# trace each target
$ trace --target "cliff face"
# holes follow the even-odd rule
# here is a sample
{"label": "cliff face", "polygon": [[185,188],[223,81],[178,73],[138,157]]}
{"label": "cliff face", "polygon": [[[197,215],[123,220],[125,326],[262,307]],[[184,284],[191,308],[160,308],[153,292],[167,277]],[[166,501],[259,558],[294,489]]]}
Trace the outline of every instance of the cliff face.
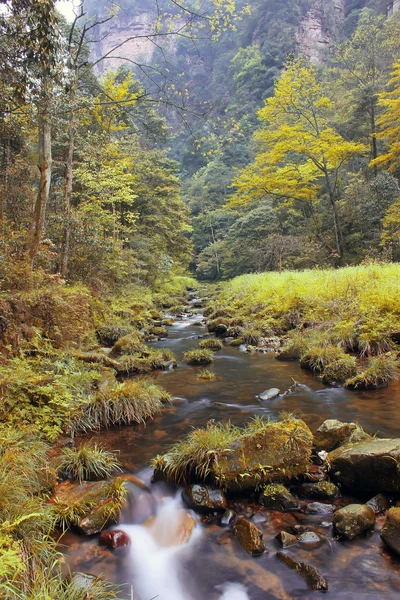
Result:
{"label": "cliff face", "polygon": [[400,0],[390,0],[388,6],[388,14],[389,16],[399,11],[400,11]]}
{"label": "cliff face", "polygon": [[296,37],[300,51],[312,64],[320,64],[325,60],[329,52],[338,30],[343,22],[345,15],[345,4],[344,0],[316,0],[313,5],[299,25]]}

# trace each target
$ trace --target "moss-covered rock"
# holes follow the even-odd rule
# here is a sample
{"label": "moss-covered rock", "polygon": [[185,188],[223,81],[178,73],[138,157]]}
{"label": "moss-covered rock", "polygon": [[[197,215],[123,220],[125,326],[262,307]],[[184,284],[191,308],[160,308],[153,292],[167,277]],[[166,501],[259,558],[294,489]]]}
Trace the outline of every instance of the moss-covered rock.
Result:
{"label": "moss-covered rock", "polygon": [[397,495],[400,491],[400,473],[399,469],[400,459],[400,439],[374,439],[340,448],[330,453],[328,458],[334,478],[343,486],[355,491],[368,492],[379,492]]}
{"label": "moss-covered rock", "polygon": [[206,338],[208,339],[201,340],[199,343],[199,348],[204,349],[209,349],[213,351],[217,351],[222,349],[223,348],[223,344],[222,343],[219,339],[215,338]]}
{"label": "moss-covered rock", "polygon": [[365,433],[361,427],[357,423],[351,422],[344,422],[334,419],[328,419],[322,423],[320,427],[316,431],[314,435],[314,445],[317,450],[324,450],[329,452],[347,443],[354,443],[362,441],[362,440],[371,439],[369,435]]}
{"label": "moss-covered rock", "polygon": [[385,495],[381,494],[377,494],[377,495],[370,499],[366,504],[372,508],[376,514],[382,513],[390,509],[391,505],[389,500]]}
{"label": "moss-covered rock", "polygon": [[120,339],[130,335],[134,329],[116,325],[116,326],[108,325],[110,326],[106,326],[100,327],[96,330],[96,335],[99,342],[102,346],[111,347]]}
{"label": "moss-covered rock", "polygon": [[133,333],[119,339],[114,345],[111,350],[108,356],[112,359],[117,359],[124,355],[128,355],[133,354],[138,351],[143,347],[143,341],[138,333]]}
{"label": "moss-covered rock", "polygon": [[289,417],[277,422],[269,422],[259,418],[252,421],[243,429],[234,427],[228,423],[210,424],[204,429],[195,429],[183,440],[174,445],[166,455],[156,457],[153,463],[157,475],[174,482],[208,481],[224,489],[234,491],[256,489],[267,483],[288,481],[292,478],[306,473],[309,466],[312,444],[312,435],[306,424],[301,420]]}
{"label": "moss-covered rock", "polygon": [[191,365],[205,365],[213,363],[213,354],[211,350],[207,349],[201,349],[199,348],[185,353],[183,358],[184,362],[185,362]]}
{"label": "moss-covered rock", "polygon": [[299,497],[304,498],[319,499],[324,500],[331,500],[336,498],[340,493],[338,487],[334,484],[330,482],[326,481],[320,481],[320,482],[308,484],[304,484],[298,487],[293,490],[295,494]]}
{"label": "moss-covered rock", "polygon": [[298,502],[283,484],[270,484],[265,487],[261,493],[259,499],[260,504],[271,510],[283,511],[296,510],[298,507]]}
{"label": "moss-covered rock", "polygon": [[253,524],[243,517],[239,517],[236,522],[234,529],[234,534],[244,549],[251,555],[259,555],[263,553],[265,549],[265,545],[263,541],[263,533]]}
{"label": "moss-covered rock", "polygon": [[381,531],[380,536],[384,543],[393,551],[400,556],[400,507],[395,507],[388,510],[386,521]]}
{"label": "moss-covered rock", "polygon": [[189,507],[199,512],[207,513],[214,512],[225,512],[228,506],[226,498],[224,494],[221,490],[215,489],[205,485],[193,484],[183,489],[182,496],[183,499]]}
{"label": "moss-covered rock", "polygon": [[351,540],[374,527],[376,518],[375,513],[371,507],[367,505],[357,504],[352,504],[336,511],[333,517],[333,525],[335,533],[339,538]]}
{"label": "moss-covered rock", "polygon": [[76,526],[87,535],[91,535],[100,531],[110,523],[116,521],[127,493],[125,482],[118,477],[112,480],[76,483],[68,481],[64,482],[58,486],[52,499],[53,509],[60,524],[65,527]]}

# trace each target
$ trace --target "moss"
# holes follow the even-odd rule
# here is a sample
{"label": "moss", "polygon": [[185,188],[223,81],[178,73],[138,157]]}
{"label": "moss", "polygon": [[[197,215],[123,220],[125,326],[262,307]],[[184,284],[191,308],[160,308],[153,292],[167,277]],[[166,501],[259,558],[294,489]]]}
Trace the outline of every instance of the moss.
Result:
{"label": "moss", "polygon": [[215,351],[221,350],[223,348],[223,344],[219,339],[215,338],[209,338],[200,341],[199,346],[200,349],[209,349]]}
{"label": "moss", "polygon": [[114,345],[108,356],[113,359],[116,359],[124,355],[128,355],[133,354],[140,352],[143,347],[143,339],[137,331],[127,336],[120,338]]}
{"label": "moss", "polygon": [[213,363],[213,354],[211,350],[207,349],[194,349],[196,350],[189,351],[184,354],[183,361],[191,365],[205,365]]}
{"label": "moss", "polygon": [[244,340],[243,339],[239,337],[239,338],[231,340],[229,344],[229,345],[233,347],[237,347],[243,344],[244,342]]}
{"label": "moss", "polygon": [[124,326],[115,325],[117,326],[107,326],[99,327],[96,331],[96,335],[99,342],[102,346],[111,347],[121,338],[128,336],[133,333],[132,328],[122,327]]}

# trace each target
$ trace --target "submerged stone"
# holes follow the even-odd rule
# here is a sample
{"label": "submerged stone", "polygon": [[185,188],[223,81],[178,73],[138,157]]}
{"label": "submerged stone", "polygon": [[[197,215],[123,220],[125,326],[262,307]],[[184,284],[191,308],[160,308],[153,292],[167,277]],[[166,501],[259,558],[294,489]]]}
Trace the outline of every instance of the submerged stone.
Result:
{"label": "submerged stone", "polygon": [[222,516],[220,521],[221,525],[227,525],[231,524],[234,520],[236,516],[236,513],[232,510],[226,510]]}
{"label": "submerged stone", "polygon": [[386,520],[384,525],[381,531],[380,536],[384,543],[393,551],[400,556],[400,507],[394,507],[388,511]]}
{"label": "submerged stone", "polygon": [[298,543],[306,549],[310,550],[315,549],[321,546],[324,542],[323,538],[313,531],[306,531],[300,535],[297,539]]}
{"label": "submerged stone", "polygon": [[193,484],[188,486],[183,490],[182,495],[183,499],[189,507],[199,512],[205,513],[214,512],[225,512],[228,506],[226,498],[224,494],[221,490],[215,489],[205,485]]}
{"label": "submerged stone", "polygon": [[351,540],[369,530],[373,529],[376,519],[374,511],[370,506],[359,504],[352,504],[336,511],[333,518],[334,531],[339,538]]}
{"label": "submerged stone", "polygon": [[400,439],[373,439],[336,450],[329,455],[329,461],[336,480],[346,487],[356,491],[367,492],[379,492],[397,495],[400,491],[400,473],[398,467],[400,460]]}
{"label": "submerged stone", "polygon": [[323,577],[316,567],[303,562],[296,561],[287,555],[279,551],[276,556],[290,568],[298,572],[306,581],[309,586],[312,590],[321,590],[325,591],[328,590],[328,584],[327,580]]}
{"label": "submerged stone", "polygon": [[366,439],[370,439],[370,436],[364,432],[362,428],[357,424],[353,422],[348,423],[333,419],[328,419],[317,429],[314,435],[314,445],[317,450],[324,450],[329,452],[344,444],[350,443],[355,443]]}
{"label": "submerged stone", "polygon": [[320,514],[324,515],[333,513],[335,509],[335,506],[331,504],[327,504],[318,502],[312,502],[302,507],[302,511],[306,514]]}
{"label": "submerged stone", "polygon": [[160,546],[165,547],[170,547],[183,545],[188,542],[196,526],[196,522],[192,515],[187,511],[181,508],[178,512],[173,522],[164,524],[160,527],[156,517],[154,516],[147,519],[144,524],[150,531],[153,537]]}
{"label": "submerged stone", "polygon": [[283,484],[270,484],[264,488],[259,497],[259,502],[266,508],[271,510],[284,511],[294,510],[298,508],[298,502]]}
{"label": "submerged stone", "polygon": [[243,517],[239,517],[236,522],[234,529],[234,534],[244,549],[250,554],[255,555],[259,555],[263,553],[265,549],[265,546],[263,540],[263,533],[252,523]]}

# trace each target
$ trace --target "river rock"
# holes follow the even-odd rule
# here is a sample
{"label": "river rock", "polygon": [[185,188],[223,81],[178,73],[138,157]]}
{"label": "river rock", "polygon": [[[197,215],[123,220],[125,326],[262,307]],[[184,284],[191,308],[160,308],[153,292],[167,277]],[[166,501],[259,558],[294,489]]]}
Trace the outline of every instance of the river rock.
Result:
{"label": "river rock", "polygon": [[266,486],[260,495],[259,502],[266,508],[270,510],[284,511],[295,510],[298,508],[298,502],[283,484],[271,484]]}
{"label": "river rock", "polygon": [[331,504],[327,504],[318,502],[311,502],[302,507],[302,511],[306,514],[315,515],[319,514],[324,515],[333,513],[335,509],[335,506]]}
{"label": "river rock", "polygon": [[234,520],[236,516],[236,513],[232,510],[226,510],[222,516],[220,521],[221,525],[227,525],[231,524]]}
{"label": "river rock", "polygon": [[115,549],[115,548],[128,546],[130,543],[130,539],[128,535],[124,531],[120,530],[112,530],[110,531],[103,531],[100,535],[99,540],[100,544],[104,545],[111,549]]}
{"label": "river rock", "polygon": [[296,561],[289,556],[279,551],[276,556],[290,568],[297,571],[306,581],[309,586],[312,590],[321,590],[325,591],[328,590],[328,584],[327,580],[323,577],[316,567],[303,562]]}
{"label": "river rock", "polygon": [[293,490],[295,494],[301,498],[313,498],[325,500],[331,500],[336,498],[339,494],[339,488],[334,484],[330,482],[326,481],[322,481],[314,484],[305,484],[298,486]]}
{"label": "river rock", "polygon": [[283,548],[287,548],[297,543],[297,538],[296,536],[284,531],[281,531],[276,537],[279,543],[282,547]]}
{"label": "river rock", "polygon": [[373,439],[333,451],[328,458],[335,479],[342,485],[352,490],[364,492],[380,492],[390,494],[400,494],[400,473],[398,467],[400,460],[400,439]]}
{"label": "river rock", "polygon": [[89,573],[77,572],[73,572],[70,576],[66,578],[69,584],[69,588],[73,590],[74,592],[79,593],[79,597],[89,597],[89,592],[91,587],[99,580],[98,576]]}
{"label": "river rock", "polygon": [[294,345],[283,349],[282,351],[275,355],[275,359],[282,361],[292,361],[299,360],[301,355],[301,350],[299,346]]}
{"label": "river rock", "polygon": [[58,486],[51,501],[56,505],[56,512],[61,521],[66,516],[71,516],[71,506],[78,515],[85,511],[84,515],[72,520],[71,524],[77,526],[85,535],[93,535],[100,532],[107,526],[117,517],[120,500],[119,497],[120,491],[113,481],[97,481],[91,482],[83,481],[81,484],[69,481],[65,481]]}
{"label": "river rock", "polygon": [[394,507],[388,511],[386,520],[384,525],[381,531],[380,536],[383,541],[391,550],[400,555],[400,507]]}
{"label": "river rock", "polygon": [[306,531],[300,535],[297,539],[298,543],[303,547],[308,550],[316,549],[322,545],[324,541],[323,538],[313,531]]}
{"label": "river rock", "polygon": [[335,533],[339,538],[351,540],[360,535],[366,531],[373,529],[376,520],[374,511],[370,506],[359,504],[351,504],[336,511],[333,517],[333,524]]}
{"label": "river rock", "polygon": [[270,389],[265,391],[258,396],[259,400],[264,401],[272,400],[273,399],[279,396],[280,392],[281,391],[277,388],[272,388]]}
{"label": "river rock", "polygon": [[189,507],[199,512],[205,513],[218,512],[222,512],[226,511],[228,504],[225,495],[221,490],[215,489],[205,485],[193,484],[188,486],[183,490],[182,495],[183,499]]}
{"label": "river rock", "polygon": [[234,534],[242,546],[249,554],[256,555],[263,554],[265,547],[263,540],[263,533],[252,523],[243,517],[239,517],[236,522],[234,529]]}
{"label": "river rock", "polygon": [[372,508],[376,514],[378,514],[386,511],[390,509],[391,506],[389,501],[387,497],[382,494],[377,494],[377,495],[370,499],[366,504]]}
{"label": "river rock", "polygon": [[220,451],[218,458],[212,465],[213,474],[217,482],[226,489],[234,491],[254,489],[265,483],[280,481],[285,481],[307,472],[311,454],[312,436],[310,430],[302,420],[290,419],[279,422],[268,424],[264,429],[251,435],[247,434],[238,438],[228,449]]}
{"label": "river rock", "polygon": [[342,445],[349,443],[353,443],[361,441],[365,439],[370,439],[369,435],[365,433],[359,425],[353,422],[348,423],[333,419],[328,419],[322,423],[320,427],[316,431],[314,435],[314,444],[317,450],[324,450],[329,452]]}
{"label": "river rock", "polygon": [[228,332],[228,328],[227,325],[223,324],[217,324],[214,331],[217,338],[218,337],[224,337],[226,336]]}

